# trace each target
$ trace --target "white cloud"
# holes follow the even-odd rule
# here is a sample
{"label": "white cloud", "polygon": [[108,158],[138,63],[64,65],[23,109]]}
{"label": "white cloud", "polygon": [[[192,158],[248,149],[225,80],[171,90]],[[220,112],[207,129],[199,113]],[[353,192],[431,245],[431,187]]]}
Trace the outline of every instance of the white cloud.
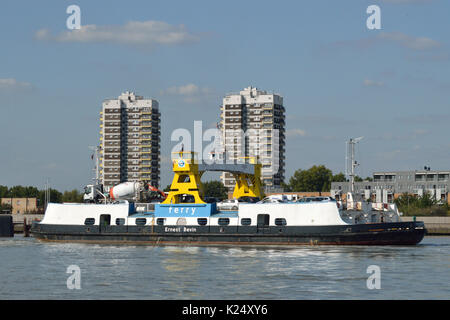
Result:
{"label": "white cloud", "polygon": [[418,37],[410,36],[406,34],[399,32],[380,32],[376,36],[351,40],[345,40],[337,41],[331,44],[333,49],[340,48],[345,49],[350,48],[362,50],[366,50],[380,44],[387,43],[391,43],[398,46],[409,49],[413,51],[422,51],[437,49],[443,45],[437,41],[427,37]]}
{"label": "white cloud", "polygon": [[297,137],[295,136],[305,137],[307,134],[305,130],[299,129],[291,129],[286,131],[286,135],[290,137]]}
{"label": "white cloud", "polygon": [[395,150],[385,151],[381,151],[377,153],[376,152],[376,156],[384,160],[397,160],[402,158],[401,155],[407,153],[407,150],[401,149],[393,149]]}
{"label": "white cloud", "polygon": [[74,30],[66,31],[54,36],[50,34],[50,31],[46,29],[40,29],[35,34],[35,38],[39,40],[44,40],[60,42],[102,43],[111,43],[129,45],[174,45],[199,41],[199,36],[192,34],[186,30],[185,25],[171,25],[162,21],[130,21],[124,25],[118,26],[108,26],[86,25],[82,26],[79,30]]}
{"label": "white cloud", "polygon": [[404,4],[421,3],[430,3],[434,0],[382,0],[382,2],[396,4]]}
{"label": "white cloud", "polygon": [[414,135],[424,135],[428,134],[428,131],[424,129],[416,129],[413,131]]}
{"label": "white cloud", "polygon": [[204,87],[200,87],[192,83],[187,84],[179,86],[174,86],[161,91],[160,92],[161,95],[174,96],[178,96],[183,97],[184,102],[193,103],[199,102],[202,99],[212,94],[214,90]]}
{"label": "white cloud", "polygon": [[373,87],[380,87],[384,86],[384,82],[380,81],[377,81],[366,79],[363,82],[364,86]]}
{"label": "white cloud", "polygon": [[31,84],[27,82],[22,82],[12,78],[0,78],[0,88],[8,89],[9,88],[31,88]]}
{"label": "white cloud", "polygon": [[173,95],[185,95],[183,96],[189,95],[193,95],[199,93],[201,90],[198,86],[192,83],[190,83],[185,85],[179,86],[174,86],[162,91],[162,94]]}
{"label": "white cloud", "polygon": [[439,42],[427,37],[412,37],[400,32],[394,32],[386,33],[388,32],[383,32],[378,35],[378,39],[390,41],[404,47],[415,50],[425,50],[437,48],[441,46]]}
{"label": "white cloud", "polygon": [[397,117],[393,120],[407,124],[419,125],[428,124],[434,125],[447,124],[450,120],[450,114],[419,114],[415,115],[406,115],[398,117]]}

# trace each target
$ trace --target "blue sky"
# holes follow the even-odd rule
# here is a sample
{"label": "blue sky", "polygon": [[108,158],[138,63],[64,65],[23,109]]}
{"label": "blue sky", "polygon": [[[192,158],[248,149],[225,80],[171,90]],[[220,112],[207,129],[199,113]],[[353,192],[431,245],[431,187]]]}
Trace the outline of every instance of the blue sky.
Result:
{"label": "blue sky", "polygon": [[[345,171],[345,141],[352,137],[365,136],[358,147],[361,177],[379,170],[415,170],[427,165],[433,169],[450,170],[449,107],[450,82],[449,2],[444,0],[318,1],[39,1],[2,1],[0,13],[0,111],[0,150],[0,184],[12,186],[18,184],[42,187],[48,176],[53,187],[63,190],[83,187],[92,177],[89,146],[99,143],[99,113],[103,99],[116,97],[126,89],[159,101],[162,115],[162,186],[169,184],[172,176],[168,160],[170,150],[176,143],[170,141],[170,133],[177,128],[193,129],[193,120],[202,120],[206,129],[219,120],[219,107],[225,94],[238,91],[250,85],[283,95],[286,109],[287,127],[287,179],[297,168],[306,169],[315,164],[324,164],[335,172]],[[66,27],[66,8],[73,3],[81,8],[82,35],[75,36]],[[381,7],[381,30],[368,30],[366,8],[373,3]]]}

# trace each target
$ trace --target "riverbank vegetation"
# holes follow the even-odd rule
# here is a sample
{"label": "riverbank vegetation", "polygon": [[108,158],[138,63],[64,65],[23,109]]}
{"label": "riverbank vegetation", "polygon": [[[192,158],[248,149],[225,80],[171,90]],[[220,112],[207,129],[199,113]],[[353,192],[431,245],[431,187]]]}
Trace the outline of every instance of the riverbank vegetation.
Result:
{"label": "riverbank vegetation", "polygon": [[[296,170],[290,179],[288,183],[283,183],[283,188],[285,192],[329,192],[331,188],[331,182],[344,182],[348,181],[346,178],[345,174],[341,172],[334,175],[332,171],[323,165],[315,166],[308,169],[304,170],[300,169]],[[370,177],[363,179],[357,175],[355,178],[355,182],[372,181]]]}
{"label": "riverbank vegetation", "polygon": [[394,200],[400,212],[402,212],[404,216],[450,216],[450,207],[447,202],[442,203],[438,202],[429,194],[427,193],[422,196],[417,196],[409,194],[403,194]]}
{"label": "riverbank vegetation", "polygon": [[[0,185],[0,198],[37,198],[38,203],[38,207],[43,206],[45,199],[45,190],[39,190],[38,188],[31,186],[14,186],[10,188],[6,186]],[[83,193],[75,189],[74,190],[61,192],[55,189],[50,189],[50,202],[57,203],[68,202],[72,202],[79,203],[83,202]]]}
{"label": "riverbank vegetation", "polygon": [[[334,174],[331,170],[322,165],[319,166],[314,166],[309,169],[304,170],[300,169],[294,172],[288,183],[283,185],[284,192],[330,192],[332,182],[344,182],[348,181],[343,173]],[[445,200],[443,203],[435,200],[436,199],[427,193],[422,196],[417,196],[409,194],[404,194],[397,198],[395,202],[400,211],[406,216],[450,216],[450,205]],[[361,177],[355,176],[355,182],[372,181],[372,178],[368,177],[363,180]]]}

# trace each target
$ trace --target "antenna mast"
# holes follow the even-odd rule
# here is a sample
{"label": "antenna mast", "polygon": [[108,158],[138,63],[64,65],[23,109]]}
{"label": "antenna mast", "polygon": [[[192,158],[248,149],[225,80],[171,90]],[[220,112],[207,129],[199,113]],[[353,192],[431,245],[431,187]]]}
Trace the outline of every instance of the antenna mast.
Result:
{"label": "antenna mast", "polygon": [[[347,158],[347,174],[350,178],[350,189],[351,193],[354,193],[355,189],[355,170],[358,165],[359,167],[359,163],[355,160],[355,145],[364,138],[362,137],[358,137],[360,138],[350,138],[349,142],[348,143],[348,148],[347,155],[349,152],[351,157]],[[350,160],[350,162],[348,165],[348,160]],[[348,173],[348,170],[350,170],[350,173]]]}
{"label": "antenna mast", "polygon": [[94,185],[96,185],[100,184],[99,164],[99,155],[101,148],[101,146],[89,146],[89,150],[90,149],[94,151],[93,157],[92,155],[94,162],[95,160],[95,166],[93,169],[93,170],[95,173],[95,178],[93,178],[94,182]]}

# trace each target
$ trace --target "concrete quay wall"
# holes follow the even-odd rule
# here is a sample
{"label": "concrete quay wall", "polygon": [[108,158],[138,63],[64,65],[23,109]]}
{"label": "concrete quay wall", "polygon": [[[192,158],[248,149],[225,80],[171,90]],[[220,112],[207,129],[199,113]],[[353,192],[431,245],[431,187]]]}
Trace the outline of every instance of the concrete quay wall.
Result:
{"label": "concrete quay wall", "polygon": [[[450,235],[450,217],[431,217],[417,216],[415,221],[423,221],[427,230],[427,234],[442,235]],[[407,216],[409,217],[401,217],[402,222],[403,221],[413,221],[415,217],[411,217]]]}

